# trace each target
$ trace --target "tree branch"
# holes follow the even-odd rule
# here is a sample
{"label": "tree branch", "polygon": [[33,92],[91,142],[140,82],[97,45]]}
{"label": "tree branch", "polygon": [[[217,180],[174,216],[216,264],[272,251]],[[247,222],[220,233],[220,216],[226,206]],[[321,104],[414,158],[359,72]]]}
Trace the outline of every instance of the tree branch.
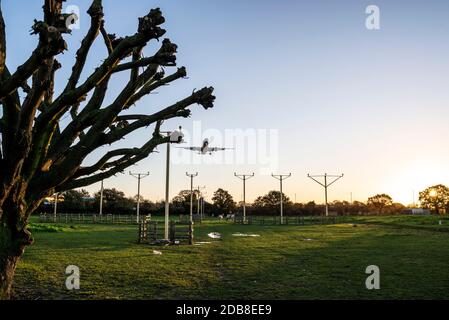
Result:
{"label": "tree branch", "polygon": [[[62,15],[58,12],[52,14],[52,18],[46,18],[46,22],[36,21],[35,22],[32,28],[32,34],[39,34],[39,42],[37,47],[33,52],[30,58],[23,64],[17,68],[16,72],[5,80],[4,80],[0,89],[0,100],[13,92],[23,85],[39,67],[42,61],[50,58],[61,53],[66,49],[67,45],[62,37],[62,33],[66,33],[70,32],[65,23],[64,15]],[[51,5],[54,1],[47,0],[45,8]],[[52,5],[56,6],[59,1],[57,1]],[[63,24],[61,21],[61,16],[63,19]]]}
{"label": "tree branch", "polygon": [[212,107],[215,98],[212,94],[214,89],[211,87],[206,87],[196,92],[192,93],[192,95],[158,112],[145,116],[144,115],[137,117],[138,120],[120,129],[111,132],[105,136],[102,144],[111,144],[119,140],[128,134],[140,128],[146,127],[157,121],[169,119],[175,117],[187,117],[190,115],[190,111],[184,109],[195,103],[201,105],[206,109]]}
{"label": "tree branch", "polygon": [[6,36],[5,25],[2,12],[1,4],[1,0],[0,1],[0,76],[2,75],[5,68],[6,62]]}
{"label": "tree branch", "polygon": [[[127,168],[145,158],[159,145],[168,142],[170,137],[162,137],[160,134],[160,128],[161,122],[158,122],[154,131],[153,136],[149,141],[140,148],[127,152],[125,156],[115,161],[111,168],[103,172],[73,180],[63,183],[56,187],[56,191],[60,192],[77,188],[93,184],[101,180],[106,179],[118,173],[122,172]],[[78,170],[93,173],[99,170],[92,171],[97,167],[91,167],[87,168],[81,168]],[[79,176],[79,171],[74,174]],[[98,166],[98,162],[97,164],[93,166]],[[103,166],[107,164],[107,161]]]}
{"label": "tree branch", "polygon": [[94,88],[106,77],[110,74],[119,62],[132,52],[133,48],[146,45],[152,39],[158,39],[166,32],[158,26],[165,21],[159,9],[154,9],[146,16],[139,19],[139,28],[137,33],[133,36],[124,38],[114,49],[112,53],[108,57],[94,73],[90,75],[86,81],[78,87],[60,95],[50,107],[38,117],[37,122],[39,126],[45,125],[49,122],[53,122],[59,119],[66,111],[68,106],[73,105]]}
{"label": "tree branch", "polygon": [[154,82],[150,83],[149,83],[142,88],[135,94],[131,97],[125,106],[125,108],[129,108],[130,106],[134,104],[138,101],[144,96],[148,95],[149,94],[156,89],[160,87],[168,84],[178,79],[182,78],[186,76],[186,71],[185,67],[181,67],[175,73],[171,75]]}
{"label": "tree branch", "polygon": [[78,82],[85,64],[87,57],[89,51],[92,45],[96,38],[99,33],[103,23],[103,9],[101,0],[94,0],[92,4],[87,12],[91,17],[91,25],[86,35],[82,41],[80,47],[77,52],[76,57],[76,61],[72,69],[72,73],[70,77],[64,92],[66,92],[75,88]]}

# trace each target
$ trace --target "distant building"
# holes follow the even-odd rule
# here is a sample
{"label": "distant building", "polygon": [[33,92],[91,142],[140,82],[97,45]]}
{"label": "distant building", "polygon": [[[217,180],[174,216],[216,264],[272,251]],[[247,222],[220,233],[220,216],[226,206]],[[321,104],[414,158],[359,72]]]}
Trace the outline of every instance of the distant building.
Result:
{"label": "distant building", "polygon": [[419,208],[409,208],[402,210],[402,213],[406,214],[419,215],[428,215],[430,214],[430,210],[429,209]]}
{"label": "distant building", "polygon": [[84,203],[91,203],[89,204],[95,203],[96,199],[93,197],[82,197],[81,200]]}

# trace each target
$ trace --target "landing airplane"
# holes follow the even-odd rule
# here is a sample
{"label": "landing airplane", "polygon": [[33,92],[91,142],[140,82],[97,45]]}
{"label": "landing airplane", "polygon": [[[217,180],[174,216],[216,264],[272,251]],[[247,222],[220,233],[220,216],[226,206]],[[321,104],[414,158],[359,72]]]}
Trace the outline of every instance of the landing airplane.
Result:
{"label": "landing airplane", "polygon": [[209,147],[209,141],[206,137],[206,140],[205,138],[201,147],[183,147],[181,148],[186,149],[192,151],[197,151],[199,155],[200,154],[204,155],[208,153],[209,153],[211,156],[213,152],[228,150],[233,148],[223,148],[213,147]]}

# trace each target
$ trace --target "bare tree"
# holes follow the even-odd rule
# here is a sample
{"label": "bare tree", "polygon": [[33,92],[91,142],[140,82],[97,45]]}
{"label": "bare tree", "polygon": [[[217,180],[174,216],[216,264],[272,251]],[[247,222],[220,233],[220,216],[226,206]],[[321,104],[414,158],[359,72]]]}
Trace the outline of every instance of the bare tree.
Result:
{"label": "bare tree", "polygon": [[[42,21],[35,20],[31,33],[40,37],[37,46],[29,58],[12,73],[6,65],[6,32],[0,4],[0,99],[2,114],[0,129],[1,136],[0,167],[0,298],[9,298],[16,266],[27,245],[32,244],[33,240],[27,228],[29,218],[43,200],[54,193],[89,185],[111,176],[147,157],[158,145],[168,142],[168,138],[159,133],[163,120],[190,115],[189,105],[198,104],[206,109],[214,106],[213,88],[205,87],[172,105],[153,110],[147,114],[124,115],[123,111],[128,110],[143,97],[161,87],[186,76],[186,70],[183,66],[167,76],[162,68],[176,66],[176,45],[165,38],[153,56],[142,57],[143,50],[151,40],[158,40],[167,32],[159,26],[165,21],[160,9],[154,9],[139,19],[137,32],[133,35],[121,38],[107,32],[105,28],[102,0],[93,0],[88,12],[90,19],[90,26],[77,52],[70,76],[64,89],[57,96],[54,89],[55,75],[61,66],[55,57],[68,49],[62,35],[70,33],[69,22],[73,18],[62,11],[63,0],[45,0],[43,8],[44,15]],[[106,152],[93,165],[85,166],[82,161],[98,147],[114,144],[133,131],[150,126],[152,131],[149,140],[139,147],[118,149]],[[99,66],[83,82],[81,77],[90,49],[97,38],[103,38],[107,53]],[[108,90],[108,83],[115,74],[120,72],[129,72],[129,80],[110,105],[104,103]],[[72,118],[68,125],[62,126],[61,120],[67,114]]]}

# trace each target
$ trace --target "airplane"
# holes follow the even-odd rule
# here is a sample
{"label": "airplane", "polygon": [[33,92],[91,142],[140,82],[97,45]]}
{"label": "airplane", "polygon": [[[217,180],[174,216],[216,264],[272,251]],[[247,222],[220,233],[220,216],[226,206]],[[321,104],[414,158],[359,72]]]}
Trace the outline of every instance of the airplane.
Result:
{"label": "airplane", "polygon": [[191,151],[197,151],[199,155],[200,154],[204,155],[208,153],[209,153],[211,156],[213,152],[222,151],[230,149],[234,149],[232,148],[225,148],[213,147],[209,147],[209,139],[205,138],[201,147],[180,147]]}

